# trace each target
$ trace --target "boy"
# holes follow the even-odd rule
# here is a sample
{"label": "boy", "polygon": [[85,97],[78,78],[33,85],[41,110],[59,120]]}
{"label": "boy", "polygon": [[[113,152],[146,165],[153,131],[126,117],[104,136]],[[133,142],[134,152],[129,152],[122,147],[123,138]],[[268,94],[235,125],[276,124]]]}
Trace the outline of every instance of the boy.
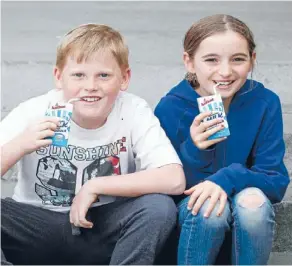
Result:
{"label": "boy", "polygon": [[[131,74],[128,63],[128,49],[119,33],[106,25],[86,24],[71,31],[64,37],[57,50],[57,59],[54,74],[57,88],[44,95],[26,101],[13,110],[1,123],[0,130],[2,175],[19,160],[19,171],[18,182],[12,199],[2,199],[1,227],[2,249],[7,261],[17,264],[151,264],[176,223],[176,208],[171,198],[164,194],[181,194],[185,187],[185,180],[180,161],[161,127],[146,102],[138,97],[124,92],[128,86]],[[68,144],[66,147],[55,147],[50,139],[60,122],[57,117],[43,117],[50,102],[67,101],[73,98],[80,98],[74,104]],[[81,228],[81,235],[77,236],[72,235],[71,224]]]}

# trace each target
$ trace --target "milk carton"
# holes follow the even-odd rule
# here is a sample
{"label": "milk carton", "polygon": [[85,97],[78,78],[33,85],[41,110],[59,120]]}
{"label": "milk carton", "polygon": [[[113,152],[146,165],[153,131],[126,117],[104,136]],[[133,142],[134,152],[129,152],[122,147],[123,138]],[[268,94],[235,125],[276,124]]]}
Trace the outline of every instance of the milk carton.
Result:
{"label": "milk carton", "polygon": [[[209,121],[215,119],[220,118],[224,119],[224,128],[221,130],[212,135],[208,138],[210,140],[229,136],[230,134],[229,127],[227,121],[223,103],[222,99],[220,94],[216,93],[214,95],[203,97],[198,98],[197,100],[200,112],[207,112],[212,111],[214,114],[205,118],[203,121]],[[206,130],[209,130],[217,125],[215,125],[211,127]],[[216,91],[216,88],[214,88],[214,91]]]}
{"label": "milk carton", "polygon": [[68,103],[56,102],[58,103],[51,104],[47,110],[45,115],[48,116],[59,117],[61,118],[60,123],[60,124],[55,131],[55,135],[53,137],[49,137],[52,139],[52,145],[57,146],[64,147],[62,146],[67,146],[69,136],[71,119],[73,107],[73,103]]}

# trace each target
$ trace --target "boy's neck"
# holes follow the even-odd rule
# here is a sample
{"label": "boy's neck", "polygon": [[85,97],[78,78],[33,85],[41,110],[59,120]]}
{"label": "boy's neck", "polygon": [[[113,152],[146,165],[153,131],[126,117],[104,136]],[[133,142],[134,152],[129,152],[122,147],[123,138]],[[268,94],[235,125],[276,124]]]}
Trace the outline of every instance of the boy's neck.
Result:
{"label": "boy's neck", "polygon": [[107,119],[107,118],[101,120],[99,119],[95,119],[89,120],[74,118],[76,117],[72,116],[72,120],[80,127],[84,129],[87,129],[92,130],[97,129],[101,127],[106,123]]}

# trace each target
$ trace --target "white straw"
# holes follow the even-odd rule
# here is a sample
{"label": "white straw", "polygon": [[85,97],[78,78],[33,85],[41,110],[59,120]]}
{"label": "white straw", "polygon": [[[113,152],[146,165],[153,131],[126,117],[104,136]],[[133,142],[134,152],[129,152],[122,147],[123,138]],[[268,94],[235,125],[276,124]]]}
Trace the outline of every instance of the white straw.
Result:
{"label": "white straw", "polygon": [[217,89],[216,90],[217,86],[224,84],[220,82],[219,82],[217,83],[213,86],[213,90],[215,95],[218,94]]}
{"label": "white straw", "polygon": [[80,98],[73,98],[69,100],[68,103],[71,103],[76,101],[80,101],[82,99]]}

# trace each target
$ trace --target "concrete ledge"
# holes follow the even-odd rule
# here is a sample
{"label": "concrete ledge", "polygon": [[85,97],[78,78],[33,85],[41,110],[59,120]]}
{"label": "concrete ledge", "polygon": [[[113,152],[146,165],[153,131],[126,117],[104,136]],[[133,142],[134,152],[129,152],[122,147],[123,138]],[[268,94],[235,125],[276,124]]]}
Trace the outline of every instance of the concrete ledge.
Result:
{"label": "concrete ledge", "polygon": [[[273,247],[273,252],[291,252],[292,254],[292,201],[285,201],[274,205],[276,217],[276,228]],[[292,264],[292,259],[291,262]]]}

